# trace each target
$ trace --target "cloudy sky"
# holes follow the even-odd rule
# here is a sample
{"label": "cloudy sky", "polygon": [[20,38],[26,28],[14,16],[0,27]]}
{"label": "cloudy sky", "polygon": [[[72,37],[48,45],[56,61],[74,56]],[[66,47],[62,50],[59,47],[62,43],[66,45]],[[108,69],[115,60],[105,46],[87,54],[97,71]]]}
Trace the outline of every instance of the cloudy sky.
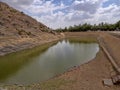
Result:
{"label": "cloudy sky", "polygon": [[84,23],[89,23],[93,24],[101,22],[104,22],[113,23],[119,20],[120,20],[120,0],[0,0],[1,1],[8,3],[11,6],[31,16],[39,21],[43,23],[51,28],[57,29],[56,28],[68,26],[72,25],[76,25]]}

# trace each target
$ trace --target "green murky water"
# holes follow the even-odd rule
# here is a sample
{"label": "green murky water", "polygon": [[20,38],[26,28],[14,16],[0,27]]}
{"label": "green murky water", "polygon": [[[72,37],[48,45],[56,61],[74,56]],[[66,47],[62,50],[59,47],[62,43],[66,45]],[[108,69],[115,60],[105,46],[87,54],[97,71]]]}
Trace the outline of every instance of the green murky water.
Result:
{"label": "green murky water", "polygon": [[64,40],[54,43],[46,44],[42,46],[38,47],[32,49],[19,52],[10,54],[3,57],[0,57],[0,84],[30,84],[39,82],[47,80],[51,78],[64,72],[70,68],[77,65],[80,65],[89,61],[93,59],[96,55],[99,50],[99,45],[96,43],[86,43],[78,41],[70,40]]}

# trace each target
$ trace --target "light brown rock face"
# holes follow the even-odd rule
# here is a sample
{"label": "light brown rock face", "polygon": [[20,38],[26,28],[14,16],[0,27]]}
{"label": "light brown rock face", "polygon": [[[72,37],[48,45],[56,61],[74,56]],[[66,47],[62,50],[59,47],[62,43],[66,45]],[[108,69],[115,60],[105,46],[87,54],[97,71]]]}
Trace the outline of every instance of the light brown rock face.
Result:
{"label": "light brown rock face", "polygon": [[0,2],[0,33],[6,35],[6,36],[9,35],[19,36],[22,35],[29,35],[27,36],[33,35],[37,35],[43,31],[43,32],[49,30],[49,28],[41,23],[36,21],[35,19],[31,18],[31,17],[26,15],[22,12],[20,12],[16,10],[11,7],[10,8],[7,4]]}
{"label": "light brown rock face", "polygon": [[46,26],[45,25],[41,23],[36,21],[36,20],[31,17],[27,15],[22,12],[20,12],[13,8],[2,2],[0,2],[0,55],[2,55],[13,52],[25,49],[26,48],[33,47],[39,45],[43,43],[48,42],[59,39],[60,37],[60,35],[52,33],[55,31],[51,31],[51,29]]}

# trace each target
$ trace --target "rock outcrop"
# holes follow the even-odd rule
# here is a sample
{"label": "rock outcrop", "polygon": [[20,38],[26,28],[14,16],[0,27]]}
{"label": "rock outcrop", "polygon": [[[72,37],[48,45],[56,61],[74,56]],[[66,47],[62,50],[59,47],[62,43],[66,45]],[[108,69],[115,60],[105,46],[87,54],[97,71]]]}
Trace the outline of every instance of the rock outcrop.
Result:
{"label": "rock outcrop", "polygon": [[56,33],[50,29],[50,28],[43,24],[37,21],[31,17],[11,7],[5,3],[1,2],[0,3],[0,55],[4,55],[8,53],[14,52],[28,48],[36,46],[46,42],[48,42],[59,39],[60,38],[62,37]]}

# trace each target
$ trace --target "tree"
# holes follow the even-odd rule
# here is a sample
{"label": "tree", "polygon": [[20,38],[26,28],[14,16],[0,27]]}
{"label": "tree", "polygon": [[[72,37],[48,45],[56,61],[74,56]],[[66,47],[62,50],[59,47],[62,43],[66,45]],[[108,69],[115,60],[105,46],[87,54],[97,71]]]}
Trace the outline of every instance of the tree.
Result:
{"label": "tree", "polygon": [[115,25],[116,29],[119,29],[120,32],[120,19]]}
{"label": "tree", "polygon": [[120,32],[120,20],[114,24],[110,24],[102,22],[97,25],[97,24],[92,25],[87,23],[77,25],[71,26],[69,28],[65,27],[64,29],[62,29],[61,28],[57,30],[62,31],[69,31],[73,32],[84,31],[99,31],[97,30],[102,31],[112,31],[117,30],[118,31],[119,30]]}

